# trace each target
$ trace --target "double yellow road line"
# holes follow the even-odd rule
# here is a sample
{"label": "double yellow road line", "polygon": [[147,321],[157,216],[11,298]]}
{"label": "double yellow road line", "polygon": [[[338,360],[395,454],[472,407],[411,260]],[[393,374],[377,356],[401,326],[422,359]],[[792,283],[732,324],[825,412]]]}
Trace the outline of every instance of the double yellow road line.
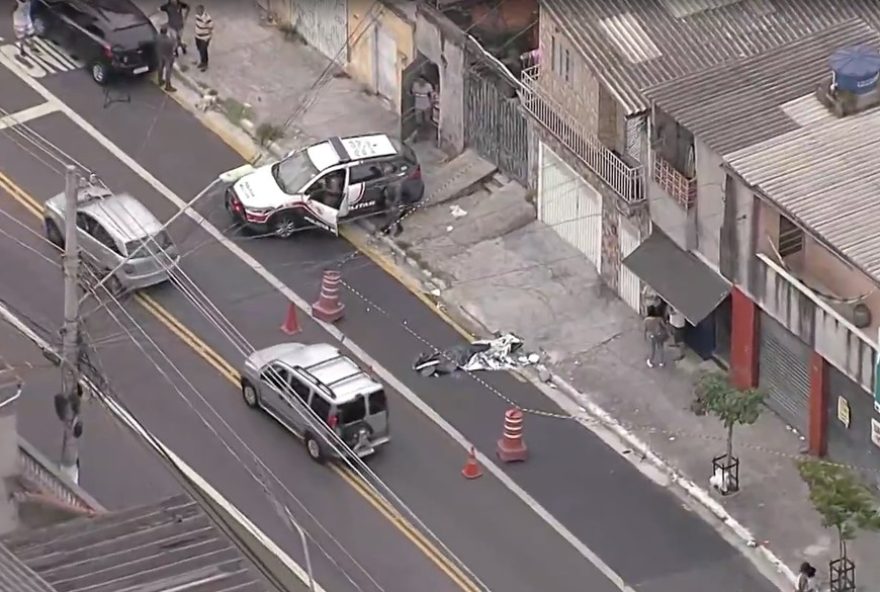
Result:
{"label": "double yellow road line", "polygon": [[[466,592],[480,592],[481,588],[418,529],[389,504],[383,497],[379,495],[358,475],[347,468],[337,465],[329,465],[334,472],[396,528],[461,589]],[[240,383],[240,375],[234,366],[227,361],[152,297],[142,293],[136,293],[135,301],[227,380],[238,390]],[[0,172],[0,188],[41,221],[44,214],[44,206],[20,187],[6,175]]]}

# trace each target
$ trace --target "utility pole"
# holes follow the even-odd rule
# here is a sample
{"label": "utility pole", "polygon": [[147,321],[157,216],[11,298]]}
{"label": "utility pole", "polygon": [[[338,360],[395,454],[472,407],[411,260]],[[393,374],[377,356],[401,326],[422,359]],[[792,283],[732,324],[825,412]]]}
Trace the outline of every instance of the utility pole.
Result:
{"label": "utility pole", "polygon": [[75,167],[67,165],[65,175],[65,203],[64,207],[65,245],[63,261],[64,283],[64,321],[62,337],[62,392],[55,397],[55,411],[63,426],[63,436],[60,466],[64,474],[75,483],[79,483],[79,454],[78,439],[82,433],[82,424],[80,418],[81,396],[79,369],[80,336],[79,331],[79,258],[77,228],[78,199],[80,188],[80,177]]}

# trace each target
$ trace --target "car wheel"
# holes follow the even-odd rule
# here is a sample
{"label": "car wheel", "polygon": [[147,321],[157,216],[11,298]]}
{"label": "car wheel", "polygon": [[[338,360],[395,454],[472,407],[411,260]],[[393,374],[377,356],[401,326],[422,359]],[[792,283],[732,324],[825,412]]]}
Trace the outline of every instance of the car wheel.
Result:
{"label": "car wheel", "polygon": [[107,84],[109,76],[109,69],[103,62],[94,62],[90,68],[91,76],[96,84],[103,85]]}
{"label": "car wheel", "polygon": [[44,17],[40,16],[34,16],[32,20],[33,27],[35,35],[39,37],[46,37],[49,30],[48,23]]}
{"label": "car wheel", "polygon": [[246,405],[251,408],[257,408],[259,404],[259,399],[255,387],[250,382],[245,380],[246,381],[242,381],[242,395]]}
{"label": "car wheel", "polygon": [[296,217],[292,213],[284,212],[275,216],[270,223],[270,231],[275,237],[284,239],[289,238],[298,230],[298,226]]}
{"label": "car wheel", "polygon": [[324,463],[325,458],[322,447],[314,435],[308,433],[305,437],[305,445],[307,453],[312,460],[319,463]]}
{"label": "car wheel", "polygon": [[65,247],[65,241],[57,225],[51,219],[45,219],[44,223],[46,236],[49,242],[61,249]]}

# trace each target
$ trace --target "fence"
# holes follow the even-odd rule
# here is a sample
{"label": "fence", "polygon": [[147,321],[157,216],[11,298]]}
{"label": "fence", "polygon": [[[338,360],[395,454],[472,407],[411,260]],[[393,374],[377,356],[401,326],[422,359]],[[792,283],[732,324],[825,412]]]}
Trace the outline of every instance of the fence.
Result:
{"label": "fence", "polygon": [[482,156],[496,165],[501,172],[527,186],[529,173],[528,126],[526,116],[522,111],[516,92],[501,78],[488,73],[482,73],[471,67],[464,75],[464,120],[465,144],[474,149]]}

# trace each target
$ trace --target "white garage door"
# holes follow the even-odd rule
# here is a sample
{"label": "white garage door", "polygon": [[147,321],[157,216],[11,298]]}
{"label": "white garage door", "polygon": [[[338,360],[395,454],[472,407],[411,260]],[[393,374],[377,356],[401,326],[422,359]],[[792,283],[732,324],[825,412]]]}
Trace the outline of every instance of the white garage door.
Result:
{"label": "white garage door", "polygon": [[295,0],[294,5],[294,27],[303,38],[307,42],[321,52],[324,56],[341,64],[347,63],[348,57],[347,39],[348,35],[347,20],[347,0]]}
{"label": "white garage door", "polygon": [[541,143],[539,158],[538,212],[540,220],[554,229],[561,237],[586,255],[590,262],[601,272],[601,263],[602,196],[579,175],[546,146]]}
{"label": "white garage door", "polygon": [[621,262],[639,246],[639,233],[623,215],[619,213],[618,230],[620,261],[618,275],[618,291],[621,298],[637,313],[641,313],[641,290],[639,277]]}

